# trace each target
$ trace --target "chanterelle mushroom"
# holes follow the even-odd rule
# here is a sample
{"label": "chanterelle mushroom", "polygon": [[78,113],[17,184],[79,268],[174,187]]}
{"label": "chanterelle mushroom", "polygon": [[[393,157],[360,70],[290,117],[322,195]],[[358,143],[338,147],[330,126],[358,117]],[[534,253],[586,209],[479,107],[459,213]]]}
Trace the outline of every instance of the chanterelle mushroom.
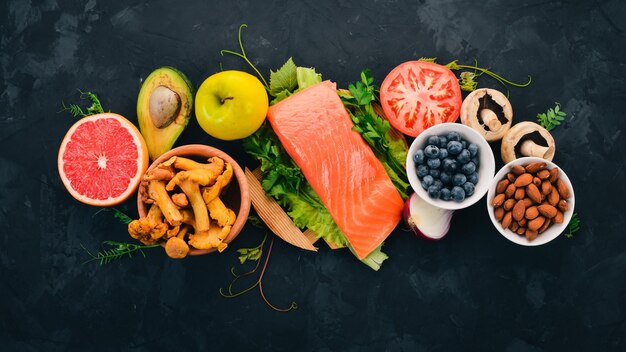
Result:
{"label": "chanterelle mushroom", "polygon": [[186,257],[189,251],[189,247],[187,243],[182,239],[177,237],[173,237],[169,239],[166,244],[165,249],[167,254],[170,258],[177,259],[181,259]]}
{"label": "chanterelle mushroom", "polygon": [[156,243],[157,240],[164,236],[168,229],[167,224],[163,222],[163,215],[159,207],[154,204],[150,208],[146,217],[131,221],[128,226],[128,231],[131,236],[146,245],[150,245]]}
{"label": "chanterelle mushroom", "polygon": [[505,135],[502,141],[501,150],[502,160],[506,163],[521,157],[530,156],[539,157],[551,161],[555,153],[555,143],[551,134],[544,128],[536,123],[525,121],[514,125]]}
{"label": "chanterelle mushroom", "polygon": [[164,181],[154,179],[148,180],[147,193],[148,197],[154,201],[159,207],[163,213],[170,225],[175,226],[179,225],[182,221],[182,216],[180,212],[167,193]]}
{"label": "chanterelle mushroom", "polygon": [[464,100],[461,109],[461,119],[462,123],[474,129],[478,132],[489,142],[500,140],[511,126],[513,118],[513,113],[511,105],[509,101],[504,94],[494,89],[482,88],[474,91],[467,96]]}
{"label": "chanterelle mushroom", "polygon": [[217,223],[213,223],[209,231],[204,232],[200,233],[195,233],[189,236],[189,244],[198,249],[208,249],[217,248],[220,253],[227,248],[227,244],[223,242],[230,232],[231,228],[230,224],[229,226],[220,227]]}

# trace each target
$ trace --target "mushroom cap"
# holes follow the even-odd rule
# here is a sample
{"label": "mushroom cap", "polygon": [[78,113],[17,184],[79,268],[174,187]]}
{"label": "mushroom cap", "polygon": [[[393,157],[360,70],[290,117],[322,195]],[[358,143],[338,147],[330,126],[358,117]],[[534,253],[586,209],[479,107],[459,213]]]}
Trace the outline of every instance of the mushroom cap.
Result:
{"label": "mushroom cap", "polygon": [[[461,109],[461,122],[477,131],[489,142],[500,140],[510,128],[513,120],[513,113],[511,105],[509,101],[504,94],[496,90],[487,88],[481,88],[470,93],[463,101]],[[496,124],[501,126],[496,130],[491,130],[479,117],[481,113],[486,107],[481,102],[487,94],[490,96],[492,101],[501,107],[503,116],[507,120],[504,124],[500,121]]]}
{"label": "mushroom cap", "polygon": [[165,249],[167,254],[170,258],[177,259],[181,259],[186,257],[190,249],[187,243],[182,239],[177,237],[173,237],[169,239],[166,244]]}
{"label": "mushroom cap", "polygon": [[[553,159],[555,152],[555,142],[551,134],[543,127],[535,123],[526,121],[515,124],[504,136],[501,145],[501,153],[502,159],[505,164],[511,161],[524,156],[533,156],[542,158],[550,161]],[[538,148],[533,149],[533,155],[518,155],[518,150],[526,139]],[[536,136],[535,131],[544,140],[547,145],[540,145],[536,144]]]}

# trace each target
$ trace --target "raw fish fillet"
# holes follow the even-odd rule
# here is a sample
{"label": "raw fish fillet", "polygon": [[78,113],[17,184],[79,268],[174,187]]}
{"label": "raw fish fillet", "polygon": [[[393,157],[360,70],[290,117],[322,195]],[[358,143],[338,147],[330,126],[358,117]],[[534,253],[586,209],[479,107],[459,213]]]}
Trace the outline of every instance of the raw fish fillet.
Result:
{"label": "raw fish fillet", "polygon": [[396,226],[400,220],[404,202],[380,162],[358,132],[352,130],[353,124],[343,104],[337,94],[335,84],[327,81],[309,87],[270,107],[268,114],[268,120],[287,152],[301,169],[305,177],[314,189],[359,258],[363,259],[383,242]]}

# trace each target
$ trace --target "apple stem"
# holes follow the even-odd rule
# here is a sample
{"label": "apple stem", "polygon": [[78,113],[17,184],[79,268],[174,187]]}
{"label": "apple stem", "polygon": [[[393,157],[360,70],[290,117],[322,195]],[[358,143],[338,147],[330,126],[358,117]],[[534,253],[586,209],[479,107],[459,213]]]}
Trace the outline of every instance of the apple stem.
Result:
{"label": "apple stem", "polygon": [[235,98],[231,96],[223,98],[220,100],[222,104],[226,103],[224,102],[228,100],[232,100]]}

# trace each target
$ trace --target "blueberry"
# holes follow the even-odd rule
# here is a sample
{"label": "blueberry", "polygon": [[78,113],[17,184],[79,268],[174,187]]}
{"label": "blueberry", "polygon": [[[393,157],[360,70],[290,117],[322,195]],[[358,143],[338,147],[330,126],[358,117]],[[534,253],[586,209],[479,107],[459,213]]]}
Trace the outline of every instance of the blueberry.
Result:
{"label": "blueberry", "polygon": [[461,170],[464,174],[469,175],[473,174],[476,170],[476,167],[474,163],[470,161],[471,162],[469,162],[462,166]]}
{"label": "blueberry", "polygon": [[424,162],[425,157],[424,152],[422,149],[418,149],[413,156],[413,161],[417,164],[423,164]]}
{"label": "blueberry", "polygon": [[462,187],[467,197],[471,196],[474,192],[474,188],[475,188],[474,184],[470,182],[467,182],[463,184]]}
{"label": "blueberry", "polygon": [[440,167],[441,163],[441,160],[437,158],[429,158],[427,161],[427,163],[428,167],[432,169],[436,169]]}
{"label": "blueberry", "polygon": [[430,175],[425,175],[427,176],[424,176],[421,183],[423,188],[426,189],[431,186],[434,182],[434,178]]}
{"label": "blueberry", "polygon": [[464,184],[467,180],[466,176],[460,173],[456,173],[452,178],[452,184],[455,186],[460,186]]}
{"label": "blueberry", "polygon": [[447,144],[448,141],[446,137],[444,136],[439,136],[439,147],[441,148],[445,148]]}
{"label": "blueberry", "polygon": [[473,173],[467,177],[467,182],[470,182],[476,185],[478,181],[478,174],[475,172]]}
{"label": "blueberry", "polygon": [[461,140],[461,143],[464,149],[466,149],[468,145],[467,141],[463,140]]}
{"label": "blueberry", "polygon": [[451,173],[455,173],[457,170],[458,169],[458,165],[457,161],[451,158],[445,158],[442,163],[444,171],[447,171]]}
{"label": "blueberry", "polygon": [[447,149],[443,148],[440,148],[439,151],[439,159],[444,159],[449,156],[447,155],[449,154]]}
{"label": "blueberry", "polygon": [[479,159],[476,157],[475,157],[470,160],[470,161],[474,163],[477,168],[479,167]]}
{"label": "blueberry", "polygon": [[463,149],[457,157],[457,161],[462,164],[465,164],[469,162],[471,158],[470,156],[470,152],[466,149]]}
{"label": "blueberry", "polygon": [[421,178],[429,174],[429,170],[428,166],[421,164],[423,165],[418,165],[417,170],[417,176]]}
{"label": "blueberry", "polygon": [[452,177],[450,173],[444,171],[440,173],[440,177],[439,177],[441,181],[445,184],[450,184],[452,181]]}
{"label": "blueberry", "polygon": [[469,150],[471,156],[474,157],[477,155],[478,151],[478,146],[476,144],[472,143],[466,148]]}
{"label": "blueberry", "polygon": [[443,188],[443,184],[442,181],[438,180],[435,180],[433,183],[433,185],[431,187],[433,186],[439,188],[437,189],[441,189]]}
{"label": "blueberry", "polygon": [[449,201],[451,198],[451,191],[447,188],[442,188],[440,192],[440,199],[444,200],[445,201]]}
{"label": "blueberry", "polygon": [[437,146],[432,145],[428,145],[424,150],[424,153],[426,157],[431,158],[436,158],[438,157],[439,149]]}
{"label": "blueberry", "polygon": [[428,195],[432,198],[438,199],[440,196],[440,189],[433,185],[433,186],[428,187],[427,192],[428,190]]}
{"label": "blueberry", "polygon": [[437,179],[440,178],[440,170],[436,169],[430,169],[429,173],[433,178]]}
{"label": "blueberry", "polygon": [[456,186],[452,189],[451,194],[452,198],[457,202],[462,202],[465,198],[465,192],[462,187]]}
{"label": "blueberry", "polygon": [[463,149],[463,147],[461,143],[457,141],[449,141],[447,145],[447,151],[448,151],[450,155],[458,155]]}
{"label": "blueberry", "polygon": [[460,141],[461,139],[461,138],[458,132],[451,131],[453,132],[449,132],[446,137],[448,141]]}
{"label": "blueberry", "polygon": [[428,137],[427,141],[428,145],[433,145],[438,146],[439,144],[439,137],[434,135],[429,137]]}

